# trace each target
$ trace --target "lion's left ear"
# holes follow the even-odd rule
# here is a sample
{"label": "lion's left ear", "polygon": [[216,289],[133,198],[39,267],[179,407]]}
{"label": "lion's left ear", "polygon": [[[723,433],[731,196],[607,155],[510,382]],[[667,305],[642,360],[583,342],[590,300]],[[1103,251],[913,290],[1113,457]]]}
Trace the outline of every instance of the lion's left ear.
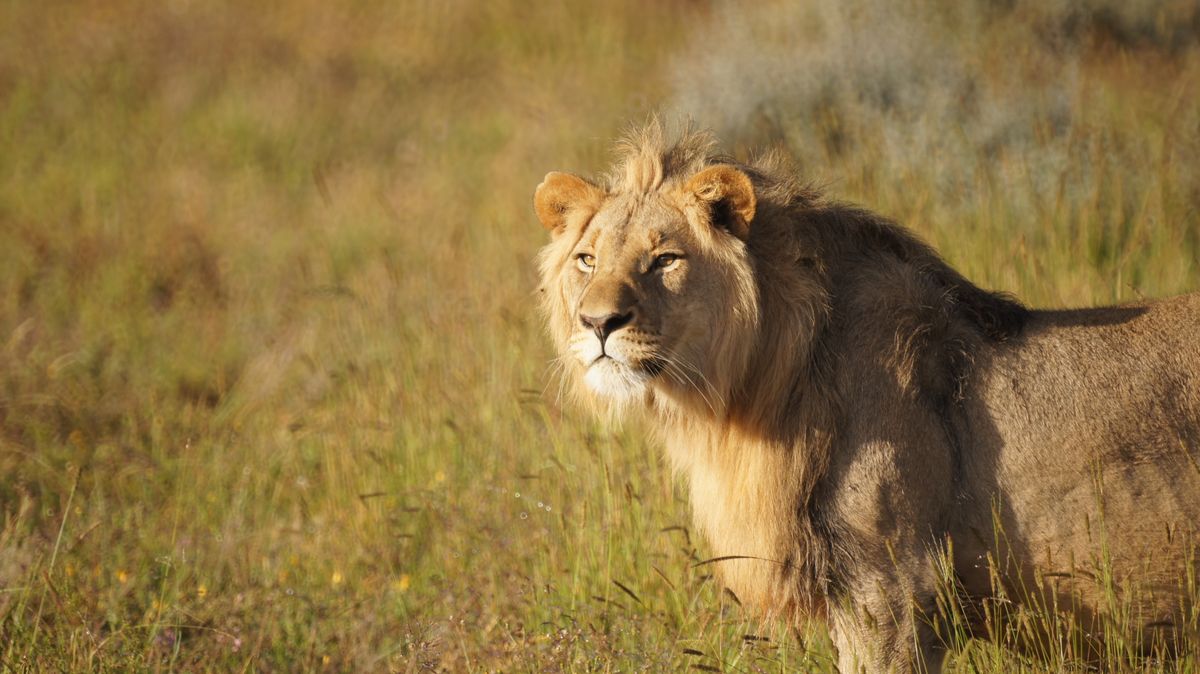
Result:
{"label": "lion's left ear", "polygon": [[544,227],[556,237],[565,230],[568,217],[574,212],[585,209],[594,212],[599,206],[602,200],[603,194],[600,188],[573,174],[552,172],[546,175],[543,181],[536,189],[534,197],[534,207],[538,217]]}
{"label": "lion's left ear", "polygon": [[686,190],[709,207],[713,224],[727,229],[740,239],[745,240],[749,234],[750,224],[756,212],[756,198],[751,180],[744,172],[730,165],[716,165],[703,170],[692,177],[687,183]]}

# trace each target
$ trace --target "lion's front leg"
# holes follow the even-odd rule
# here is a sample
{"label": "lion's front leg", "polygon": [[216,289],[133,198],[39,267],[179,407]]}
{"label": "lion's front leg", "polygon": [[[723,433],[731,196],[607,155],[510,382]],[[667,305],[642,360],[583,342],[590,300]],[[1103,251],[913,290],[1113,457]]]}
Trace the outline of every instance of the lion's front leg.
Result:
{"label": "lion's front leg", "polygon": [[890,593],[876,583],[871,587],[858,586],[849,590],[840,605],[830,608],[830,628],[832,639],[838,651],[838,669],[841,674],[906,674],[914,672],[937,674],[941,671],[945,653],[924,610],[934,605],[933,594],[926,595],[928,600],[896,601],[894,584]]}

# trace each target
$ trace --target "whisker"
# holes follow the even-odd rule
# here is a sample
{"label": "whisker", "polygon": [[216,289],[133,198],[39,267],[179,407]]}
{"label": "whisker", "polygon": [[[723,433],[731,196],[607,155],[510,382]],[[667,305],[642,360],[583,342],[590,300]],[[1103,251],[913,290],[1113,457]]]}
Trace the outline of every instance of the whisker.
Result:
{"label": "whisker", "polygon": [[[675,381],[685,388],[691,388],[698,393],[705,404],[713,414],[718,414],[718,410],[724,408],[724,401],[722,396],[711,384],[699,369],[692,366],[683,358],[669,350],[664,350],[665,355],[663,359],[666,366],[665,371],[672,375]],[[687,370],[693,371],[705,386],[701,387],[689,374]]]}
{"label": "whisker", "polygon": [[[724,397],[705,375],[701,369],[691,364],[689,360],[677,353],[669,349],[664,349],[669,361],[677,367],[701,396],[705,398],[705,402],[714,413],[718,411],[714,405],[712,400],[706,392],[720,404],[720,408],[724,410],[725,404]],[[690,370],[704,385],[703,389],[695,383],[691,376],[686,373]]]}
{"label": "whisker", "polygon": [[710,410],[715,413],[714,403],[710,398],[704,389],[699,386],[687,373],[680,365],[672,361],[667,361],[669,366],[667,370],[672,376],[674,380],[684,387],[695,391]]}
{"label": "whisker", "polygon": [[565,359],[562,355],[551,358],[543,375],[546,379],[542,392],[544,397],[555,379],[558,381],[558,389],[555,399],[555,405],[561,408],[567,383],[567,364]]}

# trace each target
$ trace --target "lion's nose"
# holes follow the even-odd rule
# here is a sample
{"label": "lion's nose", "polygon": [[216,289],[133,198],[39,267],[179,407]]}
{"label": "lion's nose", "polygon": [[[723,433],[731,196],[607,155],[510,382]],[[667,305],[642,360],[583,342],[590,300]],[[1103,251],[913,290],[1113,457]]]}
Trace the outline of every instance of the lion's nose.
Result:
{"label": "lion's nose", "polygon": [[592,329],[603,345],[610,334],[630,323],[633,317],[633,311],[622,314],[611,313],[600,316],[591,316],[584,314],[580,314],[580,319],[584,326]]}

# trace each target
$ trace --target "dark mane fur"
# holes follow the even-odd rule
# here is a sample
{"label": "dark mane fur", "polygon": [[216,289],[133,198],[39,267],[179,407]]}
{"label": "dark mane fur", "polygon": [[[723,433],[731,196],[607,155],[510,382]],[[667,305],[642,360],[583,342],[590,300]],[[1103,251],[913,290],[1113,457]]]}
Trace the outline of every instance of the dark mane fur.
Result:
{"label": "dark mane fur", "polygon": [[777,154],[741,167],[749,175],[766,198],[791,214],[792,218],[773,218],[772,225],[798,227],[799,245],[819,245],[818,254],[828,263],[839,258],[890,258],[910,267],[943,291],[942,300],[952,313],[969,321],[985,336],[995,341],[1005,341],[1020,334],[1030,311],[1010,294],[985,290],[969,281],[945,262],[937,252],[904,227],[868,210],[824,199],[819,191],[798,181],[788,163]]}

